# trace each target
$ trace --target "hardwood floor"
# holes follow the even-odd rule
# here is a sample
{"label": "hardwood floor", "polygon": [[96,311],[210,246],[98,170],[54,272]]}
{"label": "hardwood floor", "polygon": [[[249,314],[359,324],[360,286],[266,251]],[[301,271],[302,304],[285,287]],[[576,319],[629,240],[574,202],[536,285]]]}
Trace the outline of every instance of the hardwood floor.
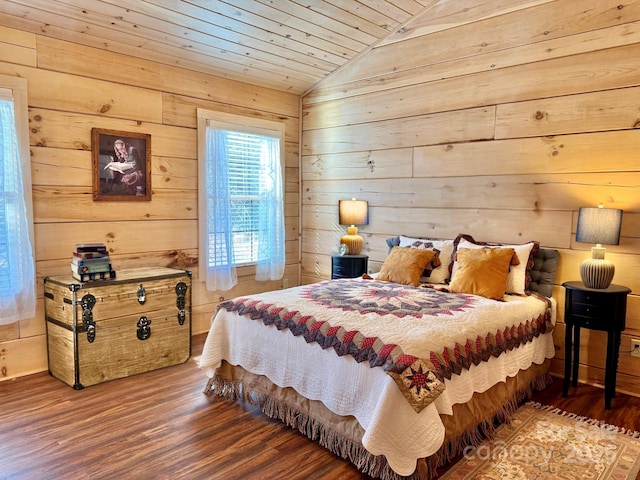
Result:
{"label": "hardwood floor", "polygon": [[[367,478],[349,464],[288,427],[266,418],[255,407],[207,396],[202,393],[206,379],[193,360],[184,364],[102,384],[76,391],[46,373],[0,382],[0,479],[268,479],[334,479],[347,480]],[[561,382],[557,379],[551,387],[533,397],[537,401],[628,428],[640,431],[640,398],[617,394],[611,411],[605,411],[602,390],[582,384],[565,399],[561,398]],[[193,354],[197,355],[201,352],[204,335],[194,337]]]}

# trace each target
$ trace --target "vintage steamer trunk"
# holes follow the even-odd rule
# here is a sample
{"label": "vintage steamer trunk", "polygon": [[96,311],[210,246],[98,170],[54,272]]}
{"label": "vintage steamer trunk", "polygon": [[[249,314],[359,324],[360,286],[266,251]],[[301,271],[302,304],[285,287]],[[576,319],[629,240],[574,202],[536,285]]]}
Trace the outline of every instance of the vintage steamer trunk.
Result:
{"label": "vintage steamer trunk", "polygon": [[88,282],[79,282],[70,276],[47,277],[44,281],[49,373],[77,389],[107,381],[185,362],[189,359],[191,347],[191,272],[161,267],[150,267],[117,271],[117,279]]}

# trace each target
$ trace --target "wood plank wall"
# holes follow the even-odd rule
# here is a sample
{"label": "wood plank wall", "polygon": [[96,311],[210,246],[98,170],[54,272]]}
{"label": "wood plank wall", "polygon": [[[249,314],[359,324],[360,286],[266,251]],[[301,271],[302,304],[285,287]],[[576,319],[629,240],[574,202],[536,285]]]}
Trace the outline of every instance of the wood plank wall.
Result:
{"label": "wood plank wall", "polygon": [[[240,269],[238,286],[229,292],[209,292],[198,278],[197,144],[196,107],[283,121],[286,125],[286,242],[287,254],[286,283],[290,286],[299,284],[299,96],[231,81],[218,77],[102,51],[0,26],[0,74],[24,77],[28,80],[28,94],[32,167],[38,302],[37,317],[0,328],[0,380],[47,370],[42,277],[67,273],[72,252],[77,242],[103,242],[108,244],[115,270],[143,266],[165,266],[193,270],[193,334],[206,332],[217,302],[232,296],[280,288],[284,282],[254,282],[254,268]],[[91,127],[151,134],[152,202],[92,202]]]}
{"label": "wood plank wall", "polygon": [[[545,247],[560,249],[561,260],[553,295],[558,300],[557,353],[552,370],[561,375],[564,356],[563,337],[564,281],[579,279],[579,263],[590,254],[591,245],[574,242],[578,207],[598,205],[624,209],[621,245],[607,247],[607,256],[617,267],[614,283],[630,286],[627,326],[622,338],[622,350],[629,350],[631,338],[640,338],[640,82],[640,3],[605,0],[511,1],[507,11],[500,0],[470,2],[436,1],[431,9],[355,62],[319,84],[303,97],[302,176],[302,282],[306,283],[330,276],[330,256],[345,228],[337,225],[337,200],[354,196],[370,202],[370,225],[359,228],[374,272],[388,253],[384,239],[399,234],[453,239],[458,233],[469,233],[479,240],[518,243],[536,239]],[[580,374],[588,383],[603,384],[606,337],[599,332],[583,333]],[[623,354],[619,361],[618,390],[640,395],[640,359]]]}

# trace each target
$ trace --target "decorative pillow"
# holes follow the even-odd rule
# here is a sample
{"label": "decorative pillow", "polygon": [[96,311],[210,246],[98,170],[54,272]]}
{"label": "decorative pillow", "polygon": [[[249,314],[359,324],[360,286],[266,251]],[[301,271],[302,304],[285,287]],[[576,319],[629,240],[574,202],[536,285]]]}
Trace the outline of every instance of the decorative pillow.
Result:
{"label": "decorative pillow", "polygon": [[[537,246],[537,242],[531,242],[519,245],[494,244],[470,241],[463,237],[458,244],[458,248],[463,248],[478,249],[487,247],[490,248],[509,248],[513,249],[515,253],[514,260],[511,264],[509,275],[507,279],[506,294],[528,295],[528,286],[530,279],[530,271],[533,266],[533,259],[532,252]],[[452,274],[452,279],[455,272],[455,265]]]}
{"label": "decorative pillow", "polygon": [[387,281],[403,284],[416,286],[420,286],[420,277],[423,271],[436,254],[433,250],[411,248],[407,247],[394,247],[385,260],[380,270],[376,276],[376,280]]}
{"label": "decorative pillow", "polygon": [[491,299],[502,300],[504,296],[511,262],[515,252],[513,248],[464,248],[460,247],[457,251],[456,270],[449,287],[450,292],[479,295]]}
{"label": "decorative pillow", "polygon": [[432,268],[431,272],[427,272],[421,277],[420,281],[424,283],[444,284],[449,279],[450,275],[451,254],[453,250],[453,240],[447,240],[427,239],[399,236],[399,246],[403,247],[422,248],[427,248],[439,251],[439,255],[434,259],[439,264],[435,264],[432,260]]}
{"label": "decorative pillow", "polygon": [[533,261],[533,266],[530,271],[530,281],[528,289],[531,292],[536,292],[547,297],[551,297],[553,293],[553,284],[559,261],[559,252],[554,249],[546,249],[540,248],[532,253]]}
{"label": "decorative pillow", "polygon": [[388,247],[388,254],[390,253],[392,248],[400,245],[400,238],[401,237],[397,236],[395,237],[387,238],[386,243]]}
{"label": "decorative pillow", "polygon": [[453,242],[453,247],[450,260],[449,267],[448,278],[449,276],[449,282],[451,281],[453,273],[453,269],[455,262],[457,249],[460,242],[464,239],[475,243],[475,241],[471,235],[461,233],[457,235]]}
{"label": "decorative pillow", "polygon": [[412,248],[433,250],[436,254],[430,262],[422,273],[420,279],[421,283],[429,283],[429,278],[432,274],[433,270],[441,266],[441,262],[439,257],[441,252],[436,248],[434,246],[432,242],[428,240],[424,240],[412,239],[413,240],[410,244],[407,242],[402,242],[403,237],[400,237],[400,246]]}

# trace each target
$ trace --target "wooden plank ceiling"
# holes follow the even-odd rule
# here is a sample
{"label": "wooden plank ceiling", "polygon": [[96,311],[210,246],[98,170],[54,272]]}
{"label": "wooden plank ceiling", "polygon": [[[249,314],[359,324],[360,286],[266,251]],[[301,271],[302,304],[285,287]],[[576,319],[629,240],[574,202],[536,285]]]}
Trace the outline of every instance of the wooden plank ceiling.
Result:
{"label": "wooden plank ceiling", "polygon": [[0,25],[15,28],[58,39],[250,83],[298,94],[302,94],[324,78],[401,28],[413,18],[419,17],[434,0],[115,0],[3,0],[0,4]]}

